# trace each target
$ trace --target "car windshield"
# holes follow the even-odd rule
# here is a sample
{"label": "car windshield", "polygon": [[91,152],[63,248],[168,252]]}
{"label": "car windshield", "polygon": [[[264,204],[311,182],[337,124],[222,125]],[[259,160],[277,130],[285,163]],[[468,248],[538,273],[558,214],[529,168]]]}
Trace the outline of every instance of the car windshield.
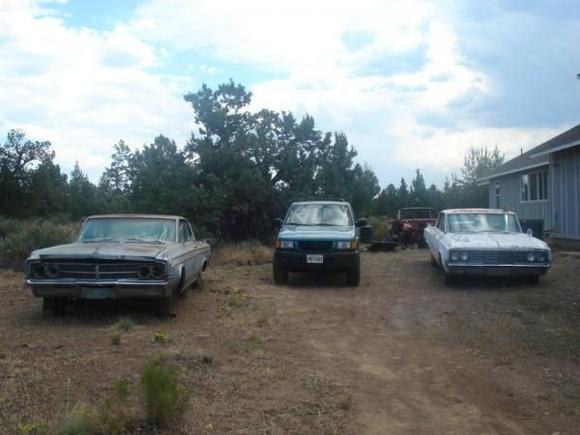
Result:
{"label": "car windshield", "polygon": [[436,218],[436,213],[434,209],[428,208],[414,208],[412,209],[401,209],[400,215],[402,219],[432,219]]}
{"label": "car windshield", "polygon": [[522,232],[519,223],[515,215],[511,214],[464,214],[448,214],[448,228],[449,232]]}
{"label": "car windshield", "polygon": [[285,222],[286,225],[330,226],[350,226],[353,224],[351,214],[348,206],[340,204],[296,204],[291,206],[287,214]]}
{"label": "car windshield", "polygon": [[158,242],[175,241],[176,235],[175,221],[170,219],[112,218],[104,218],[100,219],[90,219],[86,223],[79,238],[80,242],[116,241],[118,242],[123,241],[150,242],[154,243]]}

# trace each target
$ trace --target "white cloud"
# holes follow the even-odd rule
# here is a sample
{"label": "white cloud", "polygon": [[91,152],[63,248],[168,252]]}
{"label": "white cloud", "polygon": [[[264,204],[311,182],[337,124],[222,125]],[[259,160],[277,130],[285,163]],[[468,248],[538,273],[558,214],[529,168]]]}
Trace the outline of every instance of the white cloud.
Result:
{"label": "white cloud", "polygon": [[0,9],[0,86],[0,129],[23,128],[30,137],[52,141],[57,154],[57,161],[68,169],[78,160],[83,168],[95,179],[107,163],[114,143],[121,139],[135,147],[152,140],[155,135],[163,133],[183,141],[191,128],[193,116],[180,95],[192,82],[180,77],[154,75],[148,68],[157,65],[159,57],[154,48],[134,35],[121,25],[109,32],[67,27],[59,17],[46,12],[47,4],[17,1],[2,2]]}

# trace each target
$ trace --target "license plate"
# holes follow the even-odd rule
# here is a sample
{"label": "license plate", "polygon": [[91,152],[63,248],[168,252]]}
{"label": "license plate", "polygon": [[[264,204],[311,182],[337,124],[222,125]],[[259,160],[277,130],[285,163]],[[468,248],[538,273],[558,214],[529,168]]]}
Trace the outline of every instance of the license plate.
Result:
{"label": "license plate", "polygon": [[109,288],[89,287],[82,289],[83,297],[87,299],[105,299],[109,297]]}
{"label": "license plate", "polygon": [[322,264],[324,261],[323,255],[307,255],[306,258],[306,262],[310,264]]}

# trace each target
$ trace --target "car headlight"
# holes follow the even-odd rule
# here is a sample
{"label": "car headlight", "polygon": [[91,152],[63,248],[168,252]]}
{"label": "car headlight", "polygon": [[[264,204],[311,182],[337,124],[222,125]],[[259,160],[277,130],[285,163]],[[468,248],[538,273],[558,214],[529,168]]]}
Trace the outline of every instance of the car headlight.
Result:
{"label": "car headlight", "polygon": [[540,253],[537,253],[536,256],[536,261],[539,262],[543,262],[541,263],[547,262],[548,259],[546,253],[542,253],[544,252]]}
{"label": "car headlight", "polygon": [[276,248],[281,249],[293,249],[294,247],[294,241],[282,240],[277,240],[276,244]]}
{"label": "car headlight", "polygon": [[450,256],[451,261],[458,261],[459,259],[459,253],[457,252],[452,252],[451,251]]}
{"label": "car headlight", "polygon": [[536,258],[535,254],[532,252],[531,252],[527,254],[527,261],[530,262],[534,262]]}
{"label": "car headlight", "polygon": [[469,257],[468,253],[466,252],[462,252],[460,256],[461,260],[465,262],[468,261]]}

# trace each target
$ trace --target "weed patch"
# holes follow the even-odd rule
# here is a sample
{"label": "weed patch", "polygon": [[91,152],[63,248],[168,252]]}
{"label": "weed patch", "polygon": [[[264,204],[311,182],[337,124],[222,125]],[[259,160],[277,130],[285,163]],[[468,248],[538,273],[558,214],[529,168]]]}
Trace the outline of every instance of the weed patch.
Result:
{"label": "weed patch", "polygon": [[190,400],[189,394],[179,381],[180,373],[180,368],[168,361],[166,357],[152,357],[146,363],[140,381],[141,393],[147,418],[154,426],[165,427],[169,426],[170,422],[174,422],[182,416]]}

